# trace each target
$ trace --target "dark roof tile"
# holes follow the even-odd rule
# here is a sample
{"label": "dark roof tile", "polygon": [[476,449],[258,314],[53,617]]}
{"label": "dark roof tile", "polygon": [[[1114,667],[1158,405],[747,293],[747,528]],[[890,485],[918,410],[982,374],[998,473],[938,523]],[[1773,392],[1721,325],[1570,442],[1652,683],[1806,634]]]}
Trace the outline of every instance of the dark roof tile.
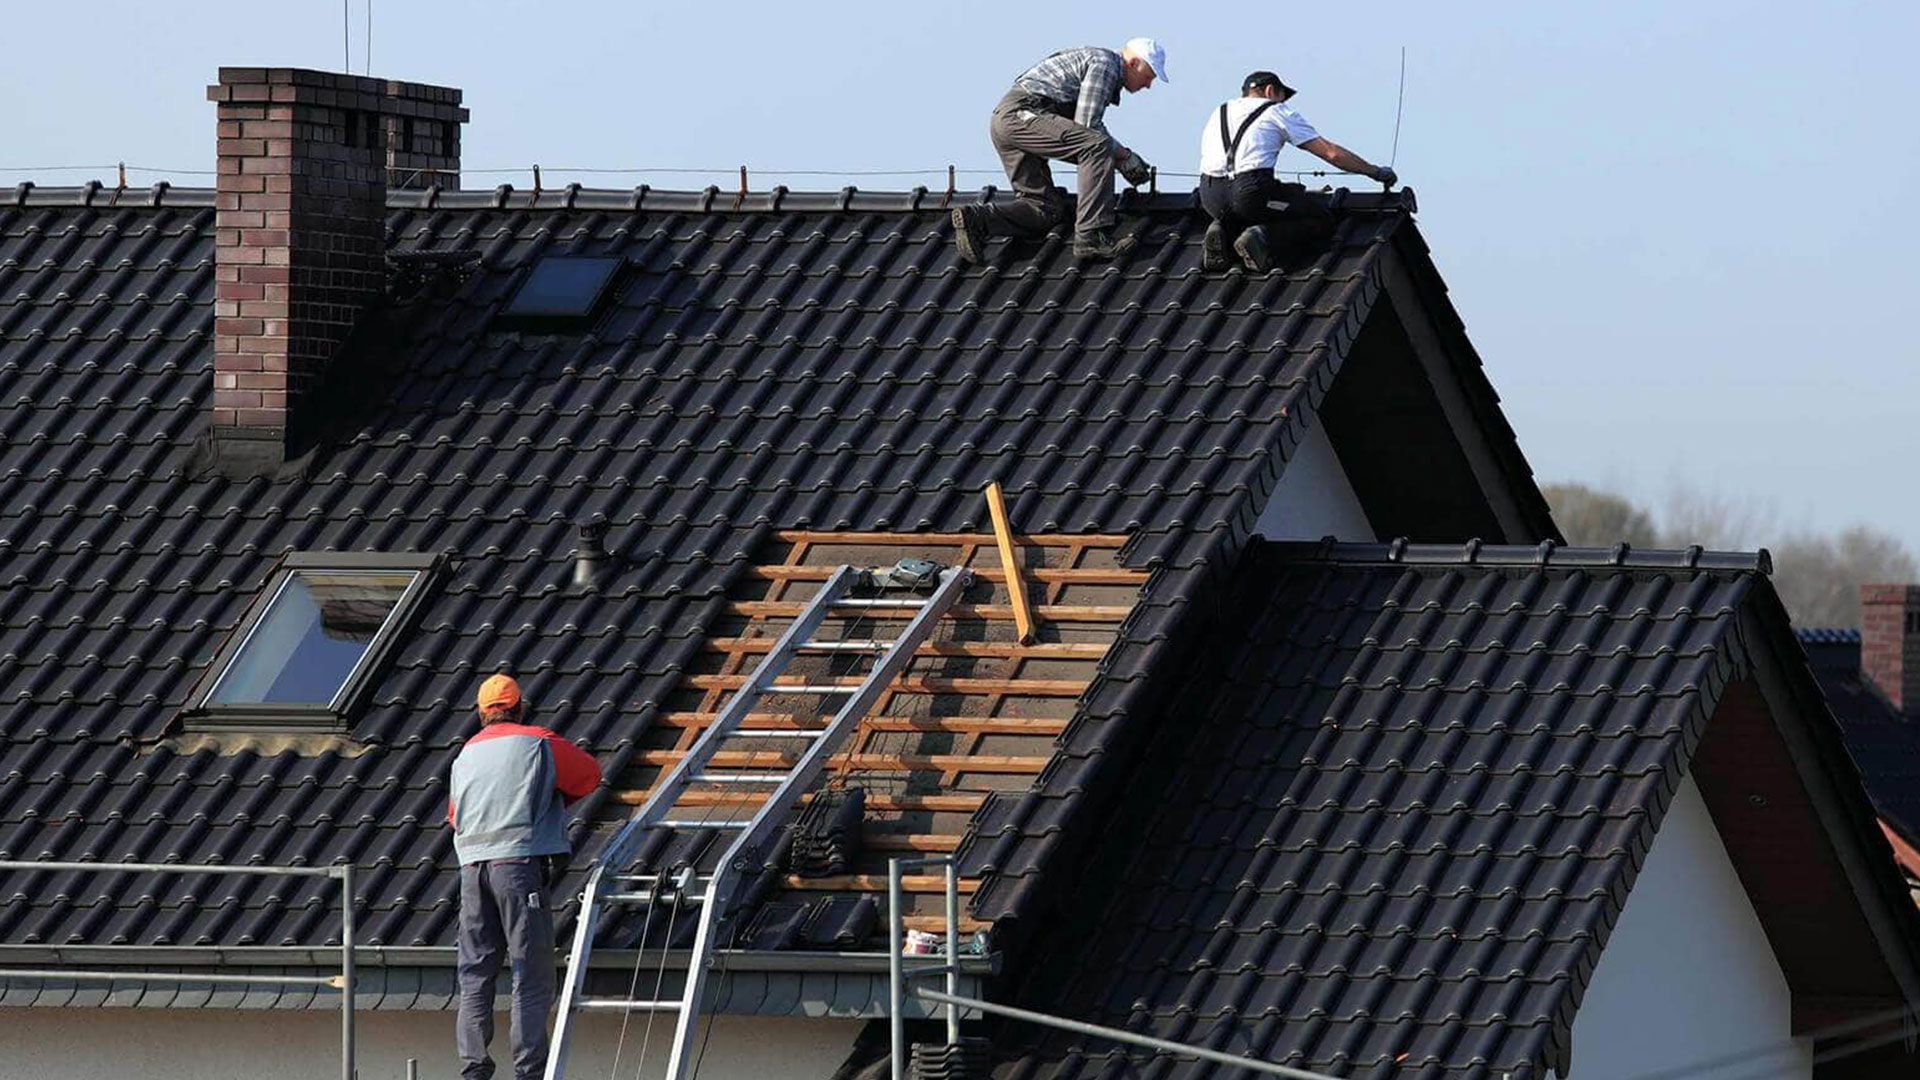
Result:
{"label": "dark roof tile", "polygon": [[[1101,899],[1062,911],[1044,946],[1015,973],[1017,1000],[1052,1013],[1237,1051],[1329,1074],[1536,1078],[1563,1068],[1574,1007],[1722,689],[1754,660],[1752,606],[1765,557],[1538,548],[1254,543],[1203,638],[1187,682],[1145,714],[1157,733],[1126,782],[1133,793],[1091,852],[1079,895]],[[1074,1037],[1023,1026],[1003,1033],[1009,1076],[1055,1079],[1113,1075],[1126,1056]],[[1155,1075],[1195,1077],[1208,1069],[1166,1058]]]}
{"label": "dark roof tile", "polygon": [[[1006,879],[983,890],[984,909],[1009,913],[1086,840],[1074,808],[1112,796],[1129,724],[1152,700],[1150,672],[1206,578],[1229,567],[1285,454],[1380,286],[1371,262],[1411,227],[1399,200],[1358,200],[1325,258],[1293,277],[1198,272],[1198,224],[1185,199],[1129,200],[1164,238],[1125,266],[1077,266],[1059,242],[980,271],[957,265],[938,200],[900,194],[792,194],[737,214],[705,193],[577,192],[571,212],[518,192],[396,193],[387,231],[394,249],[479,252],[475,272],[399,298],[387,316],[398,369],[374,402],[336,424],[296,476],[236,483],[196,474],[192,456],[210,383],[214,213],[208,192],[16,188],[0,215],[0,551],[8,588],[0,589],[0,847],[8,856],[333,861],[387,868],[368,929],[380,942],[448,942],[446,847],[436,811],[474,677],[506,664],[520,671],[548,720],[610,759],[629,753],[649,707],[691,662],[732,578],[777,527],[979,530],[985,523],[977,492],[991,478],[1005,483],[1014,520],[1028,531],[1136,532],[1128,561],[1161,568],[1123,644],[1035,790],[995,797],[968,849]],[[174,753],[165,742],[190,691],[282,553],[319,548],[428,551],[457,556],[355,719],[356,755]],[[307,905],[265,902],[290,886],[265,880],[222,884],[232,909],[201,899],[88,907],[40,897],[6,907],[0,940],[287,941],[338,931]],[[586,333],[533,334],[495,326],[493,317],[540,253],[625,256],[634,272]],[[601,513],[626,565],[600,592],[580,594],[567,585],[577,522]]]}

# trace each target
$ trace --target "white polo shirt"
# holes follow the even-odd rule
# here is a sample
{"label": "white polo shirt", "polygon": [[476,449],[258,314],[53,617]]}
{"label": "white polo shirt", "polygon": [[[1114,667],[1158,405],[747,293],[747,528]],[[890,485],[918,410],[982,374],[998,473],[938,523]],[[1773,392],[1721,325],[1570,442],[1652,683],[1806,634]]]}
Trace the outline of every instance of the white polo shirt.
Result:
{"label": "white polo shirt", "polygon": [[[1281,103],[1266,109],[1241,138],[1231,171],[1226,160],[1226,146],[1221,134],[1218,108],[1209,111],[1200,138],[1200,171],[1202,175],[1220,177],[1256,169],[1273,167],[1282,148],[1289,144],[1297,146],[1320,136],[1315,128],[1287,104]],[[1254,97],[1242,97],[1226,103],[1229,135],[1237,131],[1245,118],[1268,99]]]}

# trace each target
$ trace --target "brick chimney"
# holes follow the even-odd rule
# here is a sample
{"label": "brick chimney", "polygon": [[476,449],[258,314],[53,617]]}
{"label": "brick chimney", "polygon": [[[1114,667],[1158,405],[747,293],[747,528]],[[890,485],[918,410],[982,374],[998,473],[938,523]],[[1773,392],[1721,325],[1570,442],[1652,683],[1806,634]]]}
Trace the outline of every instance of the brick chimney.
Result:
{"label": "brick chimney", "polygon": [[313,426],[300,411],[362,313],[385,292],[384,206],[389,186],[458,186],[460,125],[468,118],[457,89],[300,69],[222,68],[208,95],[218,109],[215,362],[211,430],[214,468],[233,477],[269,475],[302,450],[300,432]]}
{"label": "brick chimney", "polygon": [[1911,715],[1920,711],[1920,585],[1869,584],[1860,586],[1861,616],[1861,672],[1902,712]]}

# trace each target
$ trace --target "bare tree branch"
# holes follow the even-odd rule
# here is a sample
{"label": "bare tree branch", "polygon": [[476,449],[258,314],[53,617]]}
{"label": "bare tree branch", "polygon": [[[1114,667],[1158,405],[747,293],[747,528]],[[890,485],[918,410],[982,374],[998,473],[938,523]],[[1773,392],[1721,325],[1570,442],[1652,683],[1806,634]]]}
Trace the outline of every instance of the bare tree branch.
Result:
{"label": "bare tree branch", "polygon": [[1574,482],[1543,487],[1556,521],[1570,543],[1583,546],[1610,546],[1623,540],[1635,546],[1679,548],[1694,544],[1717,550],[1746,550],[1766,546],[1774,556],[1774,584],[1797,625],[1856,627],[1859,623],[1858,586],[1864,583],[1920,583],[1920,564],[1899,538],[1869,525],[1855,525],[1833,532],[1783,527],[1779,513],[1767,502],[1714,493],[1679,482],[1671,488],[1657,517],[1625,496]]}

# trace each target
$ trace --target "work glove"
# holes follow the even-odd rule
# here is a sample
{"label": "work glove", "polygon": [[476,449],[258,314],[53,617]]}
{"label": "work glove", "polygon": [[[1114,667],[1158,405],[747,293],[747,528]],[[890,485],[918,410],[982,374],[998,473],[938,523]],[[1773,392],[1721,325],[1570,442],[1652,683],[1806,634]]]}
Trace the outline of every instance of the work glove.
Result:
{"label": "work glove", "polygon": [[1130,150],[1123,150],[1116,162],[1116,167],[1126,181],[1135,187],[1148,183],[1152,176],[1152,166],[1138,154]]}
{"label": "work glove", "polygon": [[1372,178],[1389,188],[1397,183],[1397,173],[1390,167],[1383,166],[1376,169]]}

